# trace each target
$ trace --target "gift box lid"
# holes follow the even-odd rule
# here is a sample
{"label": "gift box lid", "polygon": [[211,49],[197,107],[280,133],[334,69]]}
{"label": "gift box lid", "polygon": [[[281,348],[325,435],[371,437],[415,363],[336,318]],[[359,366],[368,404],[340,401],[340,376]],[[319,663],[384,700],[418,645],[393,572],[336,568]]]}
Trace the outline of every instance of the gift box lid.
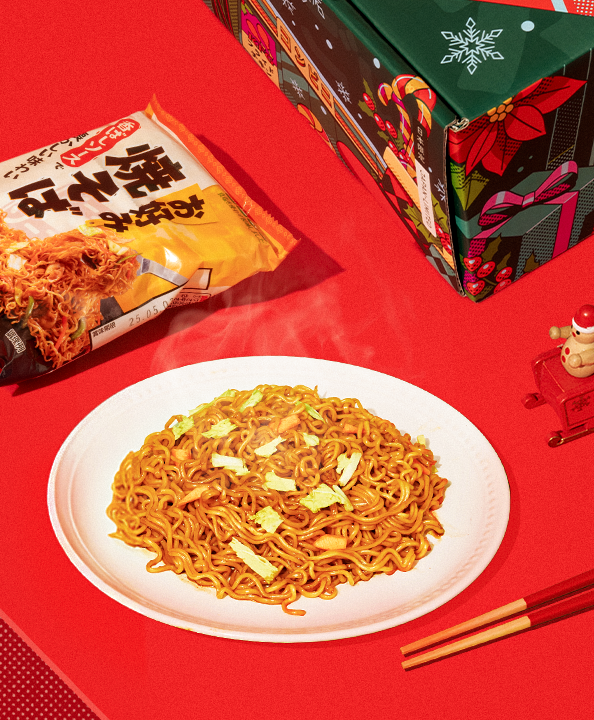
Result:
{"label": "gift box lid", "polygon": [[[461,118],[474,119],[544,77],[563,74],[563,67],[588,52],[594,45],[594,18],[581,15],[473,0],[348,0],[354,11],[349,18],[352,31],[359,36],[367,34],[365,26],[368,22],[386,42],[400,53],[448,106]],[[337,0],[326,1],[333,10]]]}

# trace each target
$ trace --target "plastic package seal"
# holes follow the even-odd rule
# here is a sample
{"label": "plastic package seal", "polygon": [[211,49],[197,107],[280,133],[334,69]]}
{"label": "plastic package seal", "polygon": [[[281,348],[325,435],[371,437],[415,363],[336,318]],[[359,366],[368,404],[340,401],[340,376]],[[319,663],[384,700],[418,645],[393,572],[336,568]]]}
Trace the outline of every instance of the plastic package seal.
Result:
{"label": "plastic package seal", "polygon": [[147,109],[80,136],[64,140],[0,164],[0,385],[43,375],[114,339],[172,307],[206,300],[258,272],[274,270],[298,241],[247,195],[206,147],[153,99]]}

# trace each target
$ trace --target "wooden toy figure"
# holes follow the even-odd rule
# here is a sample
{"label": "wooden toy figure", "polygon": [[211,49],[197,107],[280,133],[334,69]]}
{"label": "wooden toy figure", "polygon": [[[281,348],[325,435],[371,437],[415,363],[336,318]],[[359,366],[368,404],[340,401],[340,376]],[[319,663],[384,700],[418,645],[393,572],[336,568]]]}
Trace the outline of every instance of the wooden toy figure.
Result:
{"label": "wooden toy figure", "polygon": [[554,326],[550,328],[549,335],[554,340],[561,338],[567,339],[561,349],[561,361],[566,371],[574,377],[584,378],[594,374],[594,306],[588,304],[580,307],[573,319],[571,326],[558,327]]}

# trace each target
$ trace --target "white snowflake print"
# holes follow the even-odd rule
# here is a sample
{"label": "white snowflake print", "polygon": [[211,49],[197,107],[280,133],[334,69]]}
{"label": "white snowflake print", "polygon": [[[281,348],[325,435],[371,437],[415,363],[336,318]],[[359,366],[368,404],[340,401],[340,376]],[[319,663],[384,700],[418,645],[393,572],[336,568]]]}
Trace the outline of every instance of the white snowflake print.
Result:
{"label": "white snowflake print", "polygon": [[292,79],[291,82],[292,88],[295,93],[300,99],[304,99],[304,94],[303,90],[300,85],[299,85],[295,79]]}
{"label": "white snowflake print", "polygon": [[495,50],[495,39],[502,33],[502,29],[494,29],[489,32],[476,30],[476,22],[472,18],[468,18],[465,30],[457,34],[447,31],[441,31],[442,36],[449,42],[449,53],[442,58],[441,65],[455,61],[466,64],[468,72],[472,75],[483,60],[491,59],[496,60],[503,60],[504,56],[499,52]]}
{"label": "white snowflake print", "polygon": [[295,5],[289,0],[282,0],[284,6],[293,14],[295,9]]}
{"label": "white snowflake print", "polygon": [[[311,0],[312,4],[318,11],[320,15],[324,20],[325,18],[324,11],[322,5],[322,0]],[[307,2],[310,0],[302,0],[302,2]]]}
{"label": "white snowflake print", "polygon": [[344,102],[348,102],[349,103],[351,102],[350,98],[350,94],[348,90],[347,90],[342,82],[337,82],[337,92],[342,98]]}

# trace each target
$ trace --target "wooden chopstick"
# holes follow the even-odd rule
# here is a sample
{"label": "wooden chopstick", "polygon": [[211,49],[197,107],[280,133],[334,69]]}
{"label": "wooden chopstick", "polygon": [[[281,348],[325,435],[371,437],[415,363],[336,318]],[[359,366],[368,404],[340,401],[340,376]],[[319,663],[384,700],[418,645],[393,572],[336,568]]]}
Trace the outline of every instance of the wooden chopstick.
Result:
{"label": "wooden chopstick", "polygon": [[527,614],[481,632],[408,659],[402,663],[404,669],[409,669],[450,655],[525,630],[567,617],[576,613],[594,608],[594,587],[580,593],[567,597],[559,602],[543,606]]}
{"label": "wooden chopstick", "polygon": [[503,619],[546,604],[557,601],[567,596],[586,589],[594,584],[594,569],[585,572],[520,599],[462,623],[421,639],[402,647],[401,651],[405,656],[449,639],[472,631]]}

